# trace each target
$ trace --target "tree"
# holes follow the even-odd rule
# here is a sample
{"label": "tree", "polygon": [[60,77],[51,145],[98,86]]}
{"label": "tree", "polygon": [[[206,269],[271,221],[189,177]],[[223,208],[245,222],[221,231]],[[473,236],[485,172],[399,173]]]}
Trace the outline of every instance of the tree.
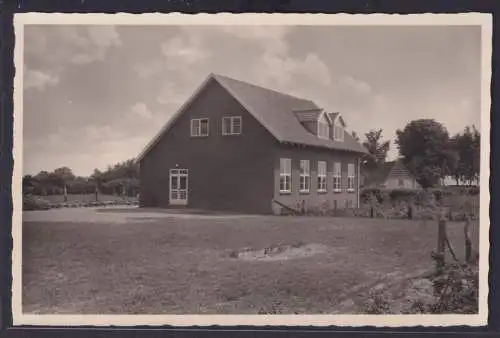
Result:
{"label": "tree", "polygon": [[[134,158],[108,166],[104,172],[98,169],[94,169],[93,173],[87,177],[81,176],[76,177],[69,167],[61,167],[56,169],[52,172],[42,171],[32,178],[34,189],[34,194],[45,195],[49,192],[53,194],[64,192],[65,194],[82,194],[95,193],[97,200],[99,193],[110,194],[124,194],[130,196],[136,196],[139,190],[139,167]],[[27,180],[22,182],[28,182]]]}
{"label": "tree", "polygon": [[355,131],[352,131],[351,134],[354,139],[358,142],[360,142],[360,138],[359,137]]}
{"label": "tree", "polygon": [[387,155],[390,148],[390,141],[382,141],[382,128],[377,130],[372,130],[365,134],[366,140],[362,143],[367,149],[370,155],[364,158],[365,168],[370,171],[377,168],[386,161]]}
{"label": "tree", "polygon": [[439,183],[440,179],[453,173],[457,164],[457,156],[451,145],[448,132],[444,126],[433,119],[420,119],[412,121],[406,125],[404,129],[396,131],[396,143],[399,149],[399,153],[404,163],[415,177],[421,186],[426,189]]}
{"label": "tree", "polygon": [[62,167],[55,169],[51,176],[53,181],[56,186],[63,189],[63,195],[64,193],[65,202],[67,199],[67,186],[68,182],[74,180],[75,176],[72,171],[69,167]]}
{"label": "tree", "polygon": [[33,175],[24,175],[22,181],[22,191],[23,195],[29,194],[29,193],[33,192],[34,188],[34,178],[31,176]]}
{"label": "tree", "polygon": [[68,181],[75,179],[75,176],[70,168],[66,167],[61,167],[54,170],[54,175],[59,178],[63,184]]}
{"label": "tree", "polygon": [[459,180],[466,181],[470,184],[479,178],[480,150],[480,132],[473,125],[472,128],[467,126],[462,133],[459,133],[453,136],[450,141],[451,146],[456,153],[458,158],[458,162],[453,174],[454,177],[458,184]]}
{"label": "tree", "polygon": [[50,174],[46,171],[41,171],[36,175],[34,176],[34,180],[37,187],[36,187],[35,191],[40,194],[44,196],[46,196],[48,192],[49,188],[51,188],[52,184],[50,178]]}
{"label": "tree", "polygon": [[474,125],[472,126],[473,144],[473,155],[472,160],[473,158],[472,167],[472,171],[474,174],[474,179],[479,186],[480,170],[481,147],[481,135],[479,129],[478,131]]}

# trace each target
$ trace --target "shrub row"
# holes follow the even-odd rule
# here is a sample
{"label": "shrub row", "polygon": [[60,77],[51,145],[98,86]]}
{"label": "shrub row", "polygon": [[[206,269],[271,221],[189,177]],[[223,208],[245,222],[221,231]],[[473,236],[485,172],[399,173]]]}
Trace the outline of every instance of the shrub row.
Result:
{"label": "shrub row", "polygon": [[64,203],[66,202],[58,203],[50,203],[49,206],[51,208],[70,208],[93,207],[102,207],[109,206],[132,205],[138,205],[138,201],[127,201],[123,200],[125,201],[102,201],[84,202],[80,202]]}
{"label": "shrub row", "polygon": [[62,208],[72,208],[95,207],[115,206],[124,205],[138,205],[138,201],[134,200],[130,200],[102,201],[87,201],[65,202],[53,203],[41,201],[30,197],[25,197],[23,201],[23,210],[27,211],[32,210],[44,210]]}
{"label": "shrub row", "polygon": [[[408,205],[398,204],[398,205],[389,207],[385,206],[381,207],[383,215],[374,209],[372,214],[372,209],[366,205],[360,208],[321,209],[316,207],[308,208],[302,216],[310,216],[345,217],[378,218],[384,218],[397,220],[404,219],[410,219],[410,214],[412,220],[431,220],[439,216],[434,208],[415,206],[410,211]],[[464,221],[467,215],[473,220],[477,220],[478,214],[470,214],[463,211],[451,211],[446,214],[447,219],[451,221]],[[283,216],[288,216],[293,214],[284,211],[280,214]]]}
{"label": "shrub row", "polygon": [[[361,200],[365,203],[369,202],[372,195],[374,196],[379,203],[387,202],[406,201],[417,201],[426,199],[426,192],[422,190],[402,189],[392,189],[392,190],[376,188],[366,188],[368,189],[363,189],[360,195]],[[433,194],[434,198],[437,200],[441,200],[442,198],[456,195],[465,196],[477,196],[479,193],[479,187],[464,187],[457,191],[455,189],[437,188],[429,189],[428,192]]]}

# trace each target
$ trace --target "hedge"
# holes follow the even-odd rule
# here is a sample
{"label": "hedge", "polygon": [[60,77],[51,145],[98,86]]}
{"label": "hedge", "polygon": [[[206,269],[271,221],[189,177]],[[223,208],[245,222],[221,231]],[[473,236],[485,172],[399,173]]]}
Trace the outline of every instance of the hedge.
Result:
{"label": "hedge", "polygon": [[[416,201],[424,199],[426,194],[424,190],[402,189],[390,189],[370,188],[366,188],[361,191],[360,197],[363,202],[368,203],[371,195],[375,196],[379,203],[388,202],[405,201],[409,201],[411,200]],[[467,195],[474,196],[479,194],[479,187],[468,187],[462,188],[459,192],[445,187],[446,188],[434,188],[428,189],[428,193],[432,193],[437,201],[441,200],[442,198],[454,195]]]}

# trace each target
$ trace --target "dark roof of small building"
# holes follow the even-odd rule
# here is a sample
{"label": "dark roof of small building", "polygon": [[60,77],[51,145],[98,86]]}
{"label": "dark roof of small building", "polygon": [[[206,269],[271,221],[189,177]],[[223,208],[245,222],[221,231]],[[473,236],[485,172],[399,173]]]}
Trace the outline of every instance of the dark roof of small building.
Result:
{"label": "dark roof of small building", "polygon": [[382,164],[376,169],[372,171],[367,175],[365,183],[365,186],[376,186],[384,183],[388,178],[391,171],[396,163],[396,161],[389,161],[391,162],[386,162]]}
{"label": "dark roof of small building", "polygon": [[[367,188],[368,186],[373,187],[380,185],[386,182],[390,175],[393,170],[397,170],[399,169],[407,171],[406,167],[403,163],[401,159],[396,159],[398,160],[386,162],[381,165],[376,169],[370,172],[367,176],[364,184]],[[408,170],[408,175],[412,176],[411,175]]]}
{"label": "dark roof of small building", "polygon": [[204,87],[214,80],[218,82],[224,88],[280,142],[304,145],[361,153],[367,153],[367,149],[357,141],[347,132],[345,132],[344,141],[339,141],[328,139],[322,139],[311,133],[302,125],[294,112],[307,110],[316,111],[321,111],[323,110],[310,100],[299,98],[221,75],[211,74],[192,96],[170,120],[150,143],[146,147],[137,159],[140,160],[159,140],[183,111],[185,107],[191,102]]}

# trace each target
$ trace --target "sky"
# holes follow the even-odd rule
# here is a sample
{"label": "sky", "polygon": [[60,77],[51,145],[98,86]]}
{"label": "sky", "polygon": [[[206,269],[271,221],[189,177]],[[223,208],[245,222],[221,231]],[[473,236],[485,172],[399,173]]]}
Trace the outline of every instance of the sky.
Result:
{"label": "sky", "polygon": [[[468,125],[480,126],[481,32],[479,27],[469,26],[198,26],[29,25],[24,30],[23,119],[23,174],[35,174],[42,170],[50,171],[58,167],[69,166],[76,175],[88,176],[96,168],[103,170],[109,165],[135,157],[208,75],[213,72],[312,100],[325,109],[341,113],[349,129],[362,137],[370,130],[382,128],[384,139],[393,141],[396,129],[402,129],[412,119],[433,118],[442,123],[450,133],[458,132]],[[390,159],[397,157],[397,146],[391,141]]]}

